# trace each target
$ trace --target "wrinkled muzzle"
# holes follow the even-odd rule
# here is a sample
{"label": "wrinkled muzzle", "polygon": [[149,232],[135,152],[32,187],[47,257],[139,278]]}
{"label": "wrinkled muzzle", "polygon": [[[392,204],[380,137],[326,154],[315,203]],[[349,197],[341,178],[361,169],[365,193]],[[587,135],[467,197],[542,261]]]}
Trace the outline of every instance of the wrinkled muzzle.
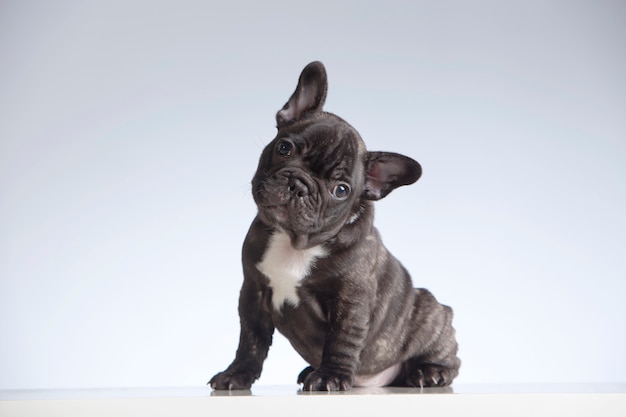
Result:
{"label": "wrinkled muzzle", "polygon": [[321,226],[319,219],[319,213],[321,206],[320,190],[316,181],[301,169],[286,168],[268,176],[257,175],[253,180],[253,196],[263,220],[270,225],[299,233],[310,233],[318,231]]}

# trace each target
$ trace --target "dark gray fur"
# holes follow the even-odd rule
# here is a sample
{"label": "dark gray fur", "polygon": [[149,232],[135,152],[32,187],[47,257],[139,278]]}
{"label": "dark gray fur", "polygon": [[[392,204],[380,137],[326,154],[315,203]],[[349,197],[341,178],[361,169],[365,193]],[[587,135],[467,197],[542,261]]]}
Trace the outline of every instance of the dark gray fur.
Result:
{"label": "dark gray fur", "polygon": [[[415,160],[402,155],[385,152],[368,152],[358,132],[342,119],[322,110],[327,90],[326,72],[321,62],[313,62],[304,68],[294,93],[276,116],[278,130],[276,138],[264,149],[251,185],[258,212],[244,241],[242,255],[244,280],[239,302],[241,333],[235,360],[225,371],[217,374],[209,382],[214,389],[248,389],[259,376],[276,328],[288,339],[296,350],[311,366],[302,371],[298,379],[304,390],[348,390],[358,377],[376,374],[396,364],[401,364],[399,373],[388,385],[407,386],[447,386],[457,375],[460,364],[450,308],[440,304],[426,289],[414,289],[408,272],[385,248],[373,223],[374,215],[373,201],[384,197],[396,187],[413,183],[421,176],[421,167]],[[272,286],[256,266],[262,261],[270,238],[278,229],[288,234],[293,248],[302,250],[322,244],[328,255],[319,259],[297,289],[299,302],[296,306],[286,303],[277,311],[272,304]]]}

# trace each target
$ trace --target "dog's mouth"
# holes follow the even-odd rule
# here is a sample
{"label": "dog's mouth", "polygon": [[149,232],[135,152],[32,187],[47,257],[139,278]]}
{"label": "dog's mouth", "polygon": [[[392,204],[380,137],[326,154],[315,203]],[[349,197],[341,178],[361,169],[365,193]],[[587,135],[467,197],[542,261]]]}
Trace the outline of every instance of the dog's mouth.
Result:
{"label": "dog's mouth", "polygon": [[309,236],[320,232],[323,226],[320,216],[322,205],[318,184],[311,178],[303,175],[295,175],[292,170],[276,173],[273,177],[260,180],[255,177],[253,181],[253,196],[258,208],[261,219],[270,226],[281,229],[290,235],[292,244],[295,248],[309,247]]}
{"label": "dog's mouth", "polygon": [[297,196],[285,197],[280,193],[264,191],[257,194],[257,204],[259,211],[270,225],[275,226],[279,226],[286,230],[292,230],[303,233],[310,233],[318,231],[321,227],[318,214],[319,210],[319,205],[316,198],[309,196]]}

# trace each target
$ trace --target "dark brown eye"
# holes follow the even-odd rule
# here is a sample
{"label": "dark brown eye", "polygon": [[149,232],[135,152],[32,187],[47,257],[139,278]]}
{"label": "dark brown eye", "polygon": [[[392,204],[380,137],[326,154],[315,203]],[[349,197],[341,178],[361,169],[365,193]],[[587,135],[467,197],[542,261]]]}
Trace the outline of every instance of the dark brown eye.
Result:
{"label": "dark brown eye", "polygon": [[339,200],[343,200],[347,198],[349,196],[350,192],[350,186],[346,183],[339,183],[334,187],[332,191],[332,195],[335,199]]}
{"label": "dark brown eye", "polygon": [[290,142],[284,141],[282,141],[278,143],[277,150],[278,154],[284,157],[288,157],[291,156],[293,146]]}

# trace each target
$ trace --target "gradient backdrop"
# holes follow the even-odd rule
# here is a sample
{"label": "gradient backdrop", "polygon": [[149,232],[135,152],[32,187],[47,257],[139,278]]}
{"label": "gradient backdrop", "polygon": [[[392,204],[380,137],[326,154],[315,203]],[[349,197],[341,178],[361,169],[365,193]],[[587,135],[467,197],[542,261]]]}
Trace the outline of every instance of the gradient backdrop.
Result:
{"label": "gradient backdrop", "polygon": [[[622,1],[326,1],[108,1],[104,2],[3,0],[0,11],[0,389],[201,385],[232,361],[238,340],[237,298],[241,282],[240,247],[255,210],[248,187],[261,149],[275,134],[274,115],[292,93],[302,67],[314,59],[327,65],[330,86],[326,108],[357,127],[371,150],[390,150],[410,155],[422,163],[425,173],[417,184],[396,191],[377,205],[377,224],[387,245],[412,273],[415,285],[431,289],[442,303],[452,305],[463,364],[458,382],[626,382],[626,4]],[[282,336],[276,336],[260,384],[292,384],[304,364]]]}

